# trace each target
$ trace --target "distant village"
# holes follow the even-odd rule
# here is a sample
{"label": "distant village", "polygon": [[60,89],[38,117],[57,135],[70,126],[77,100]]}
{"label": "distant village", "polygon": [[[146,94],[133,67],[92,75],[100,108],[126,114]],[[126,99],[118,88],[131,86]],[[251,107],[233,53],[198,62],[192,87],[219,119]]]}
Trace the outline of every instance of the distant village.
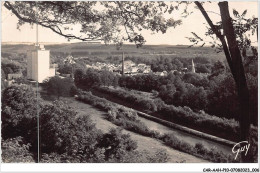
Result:
{"label": "distant village", "polygon": [[[86,68],[90,68],[98,70],[107,70],[115,73],[122,74],[122,70],[124,74],[125,75],[129,75],[146,74],[152,73],[159,76],[166,76],[170,73],[180,73],[180,74],[188,72],[188,68],[182,68],[181,71],[173,70],[169,72],[165,71],[159,72],[153,72],[150,65],[142,64],[144,63],[138,64],[134,63],[133,61],[129,60],[126,61],[122,60],[123,63],[122,64],[118,64],[106,63],[97,62],[91,65],[86,65]],[[195,73],[195,66],[192,59],[192,72]]]}
{"label": "distant village", "polygon": [[[58,64],[50,64],[50,51],[45,49],[43,45],[34,46],[36,49],[27,53],[27,79],[34,84],[37,80],[40,84],[47,80],[51,77],[55,76],[59,76],[61,78],[68,77],[72,77],[71,74],[61,74],[57,72],[58,68]],[[131,76],[141,74],[149,74],[151,73],[155,75],[162,76],[166,76],[170,73],[177,73],[181,74],[189,72],[188,68],[183,68],[179,71],[173,70],[169,72],[165,71],[159,72],[153,72],[150,65],[142,64],[144,63],[137,64],[130,60],[124,60],[124,57],[122,57],[122,63],[118,64],[98,62],[91,64],[93,65],[86,64],[85,68],[89,68],[97,70],[106,70],[120,75],[125,74],[123,75]],[[24,75],[20,74],[8,74],[8,78],[4,81],[9,85],[10,85],[16,81],[14,80],[20,78]],[[68,55],[63,62],[65,64],[75,64],[78,58],[74,58],[72,55]],[[195,73],[195,65],[192,59],[192,68],[191,72]]]}
{"label": "distant village", "polygon": [[[142,73],[143,74],[147,74],[152,72],[151,67],[150,65],[142,64],[136,64],[133,62],[129,60],[128,61],[124,61],[124,74],[129,75],[133,75]],[[90,68],[98,70],[105,70],[113,72],[120,74],[122,73],[122,64],[118,64],[106,63],[97,62],[91,65],[86,65],[86,68]]]}

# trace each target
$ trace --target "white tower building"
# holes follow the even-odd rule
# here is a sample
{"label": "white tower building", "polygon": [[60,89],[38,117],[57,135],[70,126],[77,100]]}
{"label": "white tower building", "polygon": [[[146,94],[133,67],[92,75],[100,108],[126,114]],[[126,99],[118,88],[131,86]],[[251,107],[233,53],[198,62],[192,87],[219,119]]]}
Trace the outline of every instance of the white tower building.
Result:
{"label": "white tower building", "polygon": [[45,49],[43,45],[39,45],[41,46],[36,46],[36,49],[28,53],[27,54],[27,78],[30,79],[37,81],[40,83],[41,83],[46,79],[50,77],[55,76],[55,70],[51,69],[50,68],[50,51]]}

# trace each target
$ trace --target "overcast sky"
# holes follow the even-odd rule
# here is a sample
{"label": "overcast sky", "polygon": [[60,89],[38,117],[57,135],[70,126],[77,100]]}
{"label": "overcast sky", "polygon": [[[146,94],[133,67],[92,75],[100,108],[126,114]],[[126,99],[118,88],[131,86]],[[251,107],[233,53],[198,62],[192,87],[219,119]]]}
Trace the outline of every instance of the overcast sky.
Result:
{"label": "overcast sky", "polygon": [[[153,34],[150,32],[144,32],[143,34],[146,40],[146,44],[166,44],[175,45],[179,44],[188,45],[191,43],[185,37],[192,36],[190,32],[194,32],[201,36],[205,35],[206,27],[206,22],[199,10],[195,9],[193,11],[194,5],[189,7],[194,13],[183,19],[183,24],[174,28],[170,29],[164,34],[159,33]],[[17,22],[17,18],[13,15],[2,5],[2,42],[36,42],[36,27],[32,27],[28,24],[23,25],[19,31],[16,27]],[[246,8],[248,10],[247,17],[258,16],[257,6],[258,7],[257,1],[250,1],[246,2],[229,2],[229,6],[231,15],[234,8],[241,14]],[[64,38],[54,33],[50,30],[39,26],[39,42],[43,42],[60,43],[69,42]],[[220,20],[219,9],[217,4],[218,3],[214,2],[205,4],[204,6],[212,20],[216,22]],[[176,19],[180,19],[180,14],[176,13],[178,14],[173,14]],[[255,42],[256,40],[256,36],[250,39]],[[79,42],[77,39],[70,42]]]}

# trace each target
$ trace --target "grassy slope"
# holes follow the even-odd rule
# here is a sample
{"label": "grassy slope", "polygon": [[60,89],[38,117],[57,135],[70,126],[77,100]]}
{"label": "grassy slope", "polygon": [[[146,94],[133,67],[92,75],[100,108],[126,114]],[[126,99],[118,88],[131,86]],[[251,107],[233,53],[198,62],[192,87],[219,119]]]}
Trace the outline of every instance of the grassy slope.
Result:
{"label": "grassy slope", "polygon": [[[164,145],[159,141],[155,139],[148,137],[143,136],[129,131],[127,130],[123,130],[124,133],[128,133],[132,136],[130,137],[137,142],[139,151],[145,150],[153,154],[159,149],[161,149],[166,150],[169,155],[169,160],[167,161],[171,163],[178,162],[199,163],[204,162],[202,163],[208,162],[208,161],[201,159],[200,159],[196,157],[173,149]],[[114,128],[118,127],[105,119],[104,112],[100,111],[93,107],[87,104],[74,100],[74,98],[63,98],[69,105],[77,110],[78,114],[86,114],[90,115],[92,120],[96,123],[96,127],[104,132],[108,132],[110,128]],[[149,144],[149,147],[146,145]]]}

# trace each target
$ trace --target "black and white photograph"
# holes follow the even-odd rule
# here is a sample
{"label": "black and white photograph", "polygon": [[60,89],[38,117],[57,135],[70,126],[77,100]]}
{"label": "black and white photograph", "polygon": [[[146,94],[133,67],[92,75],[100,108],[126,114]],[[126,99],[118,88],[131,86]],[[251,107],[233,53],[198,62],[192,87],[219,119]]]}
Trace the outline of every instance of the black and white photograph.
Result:
{"label": "black and white photograph", "polygon": [[[191,163],[200,163],[202,172],[223,172],[224,166],[215,166],[215,170],[202,165],[210,163],[258,163],[258,1],[1,1],[1,163],[4,165],[8,163],[43,163],[47,165],[51,163],[104,163],[109,164],[136,163],[147,164],[158,163],[183,165]],[[259,172],[259,166],[251,167],[232,166],[233,172]]]}

